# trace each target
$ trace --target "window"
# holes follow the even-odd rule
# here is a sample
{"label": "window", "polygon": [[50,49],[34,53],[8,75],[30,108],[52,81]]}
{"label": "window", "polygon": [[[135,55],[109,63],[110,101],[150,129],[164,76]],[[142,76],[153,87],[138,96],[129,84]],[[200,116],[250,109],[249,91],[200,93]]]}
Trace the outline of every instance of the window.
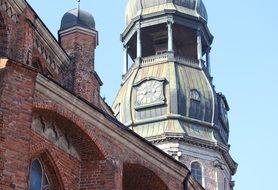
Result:
{"label": "window", "polygon": [[202,168],[200,163],[198,162],[193,162],[191,165],[191,172],[193,176],[201,185],[203,184],[202,181]]}
{"label": "window", "polygon": [[201,100],[201,96],[199,91],[195,89],[193,89],[193,91],[192,89],[190,93],[192,93],[190,95],[192,100],[194,100],[200,102]]}
{"label": "window", "polygon": [[36,159],[32,161],[30,171],[29,189],[30,190],[50,190],[50,186],[49,181],[47,175],[44,170],[41,163],[38,159]]}
{"label": "window", "polygon": [[190,92],[190,104],[189,117],[200,120],[202,120],[204,114],[203,111],[203,107],[201,103],[201,95],[199,91],[195,89],[192,89]]}

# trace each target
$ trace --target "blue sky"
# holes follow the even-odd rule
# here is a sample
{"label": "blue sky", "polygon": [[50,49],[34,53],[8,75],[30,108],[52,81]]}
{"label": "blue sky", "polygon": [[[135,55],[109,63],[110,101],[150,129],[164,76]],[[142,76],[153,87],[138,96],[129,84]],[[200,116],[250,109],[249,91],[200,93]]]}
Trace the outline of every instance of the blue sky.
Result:
{"label": "blue sky", "polygon": [[[276,185],[278,165],[276,163],[278,159],[278,125],[276,121],[278,105],[278,63],[277,59],[278,49],[278,0],[263,1],[255,0],[236,0],[230,1],[204,0],[209,16],[208,26],[215,37],[211,52],[212,72],[217,91],[225,94],[231,108],[229,113],[231,154],[239,164],[238,172],[234,177],[236,184],[236,190],[272,190],[277,189]],[[106,97],[107,102],[111,105],[120,85],[123,59],[122,46],[120,39],[120,34],[124,28],[124,13],[127,0],[106,1],[102,0],[81,0],[81,8],[90,12],[95,16],[96,26],[100,36],[100,44],[96,51],[96,69],[104,83],[102,90],[102,96]],[[76,0],[47,0],[43,1],[33,0],[28,0],[40,17],[56,37],[61,18],[66,11],[76,7]]]}

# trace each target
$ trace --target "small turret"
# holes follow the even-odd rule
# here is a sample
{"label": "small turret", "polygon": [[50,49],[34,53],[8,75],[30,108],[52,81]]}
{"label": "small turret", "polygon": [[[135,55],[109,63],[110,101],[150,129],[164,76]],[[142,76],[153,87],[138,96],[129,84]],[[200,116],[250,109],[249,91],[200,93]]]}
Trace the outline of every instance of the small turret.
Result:
{"label": "small turret", "polygon": [[67,53],[72,59],[72,64],[70,70],[72,76],[68,78],[72,78],[71,83],[72,89],[76,95],[77,95],[96,105],[100,104],[99,103],[100,93],[100,87],[102,83],[94,69],[95,51],[98,44],[98,33],[95,28],[95,22],[93,16],[89,13],[80,9],[78,5],[78,7],[74,9],[67,12],[63,17],[61,22],[61,26],[59,32],[59,41],[61,45]]}

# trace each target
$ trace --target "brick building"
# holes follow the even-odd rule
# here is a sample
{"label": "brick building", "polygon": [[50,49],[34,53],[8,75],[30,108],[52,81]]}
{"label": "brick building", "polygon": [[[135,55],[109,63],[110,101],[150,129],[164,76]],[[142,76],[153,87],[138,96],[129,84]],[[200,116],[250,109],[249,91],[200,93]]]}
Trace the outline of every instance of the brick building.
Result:
{"label": "brick building", "polygon": [[[23,190],[27,189],[36,190],[45,189],[58,190],[63,189],[74,190],[78,189],[121,190],[140,190],[144,189],[175,190],[194,190],[205,189],[195,179],[197,175],[192,176],[186,165],[178,161],[178,155],[169,155],[169,151],[161,150],[141,136],[128,125],[124,125],[115,118],[112,110],[100,96],[100,87],[102,83],[95,70],[94,52],[98,44],[98,35],[92,15],[78,8],[71,10],[63,16],[59,33],[59,39],[56,40],[29,4],[24,0],[0,0],[0,190]],[[140,56],[135,57],[133,45],[131,51],[136,64],[142,60]],[[146,109],[149,105],[137,105],[139,109]],[[163,45],[156,48],[163,51]],[[163,80],[159,80],[159,84],[164,84]],[[137,55],[141,54],[137,47]],[[125,64],[127,73],[128,68]],[[141,85],[140,81],[137,86]]]}

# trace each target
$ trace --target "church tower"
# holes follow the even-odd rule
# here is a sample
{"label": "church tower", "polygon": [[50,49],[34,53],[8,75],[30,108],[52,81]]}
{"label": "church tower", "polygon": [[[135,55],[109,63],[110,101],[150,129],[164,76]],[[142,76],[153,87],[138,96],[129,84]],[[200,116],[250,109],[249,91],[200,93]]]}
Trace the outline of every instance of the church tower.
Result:
{"label": "church tower", "polygon": [[148,140],[158,147],[186,165],[199,183],[207,190],[232,190],[234,185],[232,178],[237,168],[237,164],[230,155],[228,142],[229,132],[229,124],[227,116],[230,107],[224,95],[215,91],[210,72],[210,60],[209,56],[213,37],[207,25],[208,18],[205,6],[201,0],[128,0],[126,12],[126,27],[121,36],[124,47],[124,59],[122,85],[114,102],[113,109],[116,117],[129,128]]}

